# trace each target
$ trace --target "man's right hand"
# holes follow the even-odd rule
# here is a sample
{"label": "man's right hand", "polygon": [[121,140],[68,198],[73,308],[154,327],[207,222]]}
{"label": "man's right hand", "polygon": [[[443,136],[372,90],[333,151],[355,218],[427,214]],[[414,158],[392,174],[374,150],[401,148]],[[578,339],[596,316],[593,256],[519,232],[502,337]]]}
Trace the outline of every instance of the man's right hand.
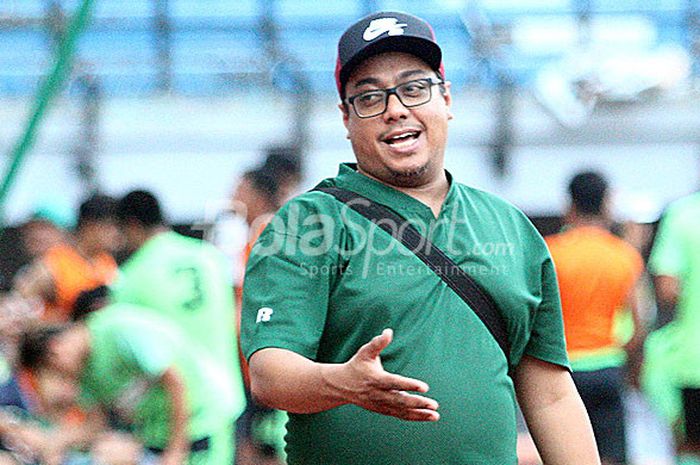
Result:
{"label": "man's right hand", "polygon": [[348,362],[336,365],[321,365],[321,375],[326,384],[333,391],[330,396],[337,396],[346,403],[351,403],[371,411],[411,421],[437,421],[441,417],[437,411],[439,404],[433,399],[410,392],[426,393],[429,387],[425,382],[391,373],[384,370],[380,357],[381,352],[390,344],[393,338],[393,330],[385,329],[382,333],[360,348]]}

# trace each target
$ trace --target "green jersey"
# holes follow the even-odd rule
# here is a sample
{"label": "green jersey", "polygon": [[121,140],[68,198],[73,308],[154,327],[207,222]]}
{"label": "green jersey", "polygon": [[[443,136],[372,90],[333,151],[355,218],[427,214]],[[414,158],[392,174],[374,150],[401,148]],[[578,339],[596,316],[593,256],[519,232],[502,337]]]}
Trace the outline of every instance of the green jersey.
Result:
{"label": "green jersey", "polygon": [[109,407],[127,424],[133,427],[135,435],[149,447],[164,448],[167,444],[170,432],[170,398],[158,380],[167,368],[174,367],[183,378],[186,388],[187,409],[190,415],[188,433],[192,442],[212,436],[235,420],[221,412],[232,411],[226,385],[217,374],[218,368],[206,353],[201,353],[199,348],[191,346],[176,327],[166,320],[135,306],[124,304],[113,304],[90,315],[86,322],[90,335],[90,354],[81,375],[81,403],[87,407],[102,406]]}
{"label": "green jersey", "polygon": [[[348,405],[311,415],[290,415],[287,439],[288,460],[291,465],[400,464],[461,464],[516,465],[516,401],[505,355],[481,321],[456,293],[399,242],[326,193],[309,192],[289,202],[270,223],[252,250],[245,279],[242,324],[242,346],[247,357],[266,347],[286,348],[318,362],[339,363],[347,361],[358,349],[385,328],[394,328],[394,341],[381,353],[385,370],[422,380],[430,384],[429,396],[439,401],[441,419],[434,423],[406,422]],[[567,367],[560,302],[553,265],[543,240],[525,216],[513,206],[489,194],[451,181],[440,215],[435,218],[430,208],[409,196],[358,173],[352,165],[341,165],[339,176],[322,184],[350,189],[392,209],[404,217],[467,272],[493,296],[506,321],[511,347],[510,361],[515,366],[524,354]]]}
{"label": "green jersey", "polygon": [[697,335],[700,330],[700,192],[671,204],[661,221],[649,262],[649,267],[652,274],[657,275],[668,275],[676,278],[680,281],[681,289],[677,307],[676,323],[686,327]]}
{"label": "green jersey", "polygon": [[654,275],[665,275],[677,278],[680,283],[680,292],[674,320],[650,335],[645,343],[645,362],[643,374],[643,385],[648,396],[653,399],[652,404],[673,423],[682,412],[681,388],[700,388],[700,346],[697,342],[697,338],[700,333],[700,233],[700,192],[674,202],[669,208],[661,221],[649,261],[650,272]]}
{"label": "green jersey", "polygon": [[226,377],[229,385],[229,394],[234,400],[234,412],[236,416],[242,411],[245,401],[237,353],[235,311],[232,286],[229,281],[225,259],[215,247],[205,242],[183,236],[173,232],[163,232],[150,239],[122,265],[118,279],[113,289],[113,301],[139,305],[166,318],[177,325],[191,344],[198,345],[208,352],[214,360],[220,364],[219,377]]}

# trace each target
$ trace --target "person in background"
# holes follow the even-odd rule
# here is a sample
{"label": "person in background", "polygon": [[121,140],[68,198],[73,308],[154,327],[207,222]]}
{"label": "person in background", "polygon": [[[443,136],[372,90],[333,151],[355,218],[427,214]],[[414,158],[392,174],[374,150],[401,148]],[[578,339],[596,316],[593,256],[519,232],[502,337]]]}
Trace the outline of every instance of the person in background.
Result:
{"label": "person in background", "polygon": [[122,422],[128,425],[146,449],[157,456],[161,465],[231,465],[233,458],[231,429],[233,408],[227,403],[231,398],[226,391],[228,387],[217,372],[221,369],[200,346],[193,346],[177,327],[167,320],[139,307],[126,304],[111,304],[91,314],[84,321],[60,325],[44,325],[31,328],[23,334],[20,345],[20,363],[26,370],[43,372],[64,380],[66,385],[74,387],[73,395],[86,413],[87,419],[80,426],[57,428],[38,445],[44,464],[60,464],[71,447],[88,447],[107,430],[106,409],[116,413]]}
{"label": "person in background", "polygon": [[[236,214],[244,218],[248,228],[247,243],[240,257],[233,257],[241,263],[236,267],[244,270],[251,250],[260,235],[280,206],[280,177],[266,171],[265,164],[259,168],[246,172],[242,177],[233,194],[232,205]],[[237,429],[242,442],[238,457],[242,465],[266,463],[271,464],[279,463],[280,457],[284,456],[284,425],[286,418],[283,412],[267,408],[257,403],[250,396],[247,388],[248,401],[246,410],[240,420]],[[240,282],[236,284],[237,322],[240,326],[240,307],[242,300],[243,276],[241,276]],[[246,361],[242,356],[240,360],[246,386],[249,389],[248,367]]]}
{"label": "person in background", "polygon": [[266,157],[262,165],[257,170],[273,177],[276,178],[279,192],[277,196],[280,202],[280,206],[296,194],[302,179],[301,149],[292,145],[279,145],[270,147],[266,149]]}
{"label": "person in background", "polygon": [[119,235],[116,222],[116,201],[110,197],[102,195],[93,195],[83,202],[79,208],[76,228],[71,237],[50,247],[25,270],[16,276],[14,289],[25,298],[38,297],[44,304],[43,320],[50,322],[67,322],[75,300],[81,292],[113,281],[117,274],[117,265],[112,255],[119,247]]}
{"label": "person in background", "polygon": [[[118,280],[112,285],[110,298],[113,302],[137,305],[175,324],[193,346],[201,347],[219,367],[217,375],[221,382],[227,386],[226,393],[230,400],[224,403],[234,409],[230,412],[222,410],[221,414],[236,419],[244,409],[245,400],[236,340],[235,306],[232,288],[225,257],[212,245],[207,242],[183,236],[171,230],[166,221],[158,199],[149,191],[135,190],[127,194],[119,200],[117,211],[120,227],[128,249],[131,254],[121,266]],[[233,437],[233,420],[230,425]]]}
{"label": "person in background", "polygon": [[645,351],[645,383],[647,392],[652,396],[652,401],[675,427],[678,440],[679,465],[700,465],[700,345],[697,338],[700,333],[700,193],[695,193],[671,203],[662,217],[649,260],[649,268],[654,280],[660,324],[664,326],[650,335]]}
{"label": "person in background", "polygon": [[[635,288],[644,268],[643,260],[637,249],[608,231],[612,223],[608,211],[608,183],[602,175],[588,170],[573,176],[568,187],[570,206],[565,218],[566,225],[563,232],[547,237],[546,241],[553,259],[560,288],[567,348],[573,372],[573,378],[590,417],[603,465],[623,465],[627,463],[627,453],[623,397],[625,377],[624,368],[627,353],[637,354],[642,346],[645,332],[640,316]],[[625,346],[618,341],[615,331],[617,317],[624,309],[629,309],[633,317],[634,333]]]}

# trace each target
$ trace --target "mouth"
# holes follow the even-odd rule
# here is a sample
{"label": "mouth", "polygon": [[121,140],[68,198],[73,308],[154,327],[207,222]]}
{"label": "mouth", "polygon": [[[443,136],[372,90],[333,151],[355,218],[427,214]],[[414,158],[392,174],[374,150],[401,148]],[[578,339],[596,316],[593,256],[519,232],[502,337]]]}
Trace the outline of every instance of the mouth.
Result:
{"label": "mouth", "polygon": [[419,130],[404,130],[404,131],[392,133],[387,137],[382,139],[382,143],[383,142],[389,145],[394,148],[400,148],[407,147],[411,145],[418,139],[422,132]]}

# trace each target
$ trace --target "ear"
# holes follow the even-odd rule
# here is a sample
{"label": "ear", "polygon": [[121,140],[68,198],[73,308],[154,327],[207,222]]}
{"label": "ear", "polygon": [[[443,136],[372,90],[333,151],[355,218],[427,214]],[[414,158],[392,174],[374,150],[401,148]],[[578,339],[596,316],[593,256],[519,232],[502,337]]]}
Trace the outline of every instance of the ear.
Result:
{"label": "ear", "polygon": [[[349,132],[349,109],[348,105],[347,105],[342,102],[338,104],[338,107],[342,115],[342,116],[343,123],[345,127]],[[349,139],[349,133],[346,133],[346,138]]]}
{"label": "ear", "polygon": [[451,111],[452,100],[451,93],[451,81],[445,81],[444,85],[439,86],[442,97],[444,98],[447,109],[448,120],[453,120],[453,115]]}

